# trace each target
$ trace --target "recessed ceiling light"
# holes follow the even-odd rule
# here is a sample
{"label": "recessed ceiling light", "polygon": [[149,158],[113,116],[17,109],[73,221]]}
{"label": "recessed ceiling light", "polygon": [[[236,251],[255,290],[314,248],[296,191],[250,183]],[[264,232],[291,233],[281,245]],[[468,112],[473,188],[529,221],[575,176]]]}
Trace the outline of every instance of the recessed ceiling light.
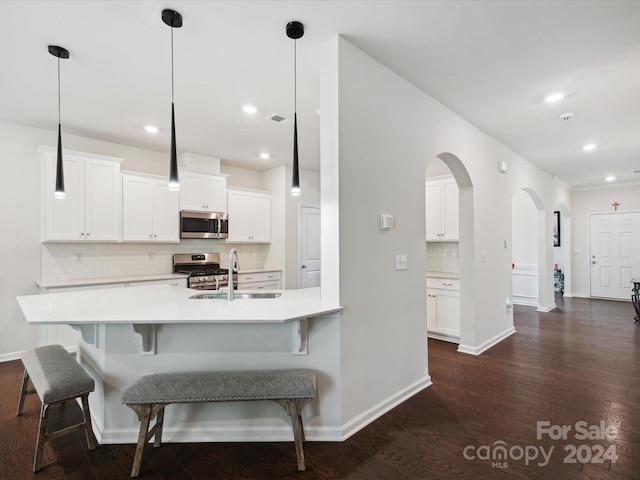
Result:
{"label": "recessed ceiling light", "polygon": [[266,160],[270,158],[270,154],[266,152],[263,152],[259,154],[260,158]]}
{"label": "recessed ceiling light", "polygon": [[567,113],[560,114],[558,118],[563,121],[568,121],[573,119],[574,117],[574,113],[570,112],[565,112]]}
{"label": "recessed ceiling light", "polygon": [[588,144],[583,146],[583,150],[587,151],[591,151],[597,148],[597,145],[595,144]]}
{"label": "recessed ceiling light", "polygon": [[611,182],[615,180],[617,178],[614,176],[608,176],[604,179],[608,182]]}
{"label": "recessed ceiling light", "polygon": [[245,113],[250,114],[254,114],[257,112],[257,108],[253,105],[247,104],[242,107],[242,109]]}
{"label": "recessed ceiling light", "polygon": [[550,94],[545,98],[545,102],[550,103],[556,102],[561,100],[564,98],[564,94],[562,93],[557,92],[555,93]]}
{"label": "recessed ceiling light", "polygon": [[158,133],[159,130],[158,127],[151,125],[146,125],[144,128],[146,132],[153,134]]}

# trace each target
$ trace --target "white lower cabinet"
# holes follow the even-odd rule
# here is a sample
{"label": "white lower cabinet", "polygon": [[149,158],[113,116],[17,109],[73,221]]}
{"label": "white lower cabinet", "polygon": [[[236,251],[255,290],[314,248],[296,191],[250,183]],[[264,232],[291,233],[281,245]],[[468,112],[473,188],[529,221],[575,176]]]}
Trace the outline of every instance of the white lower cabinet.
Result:
{"label": "white lower cabinet", "polygon": [[460,333],[460,307],[459,280],[455,279],[432,277],[427,277],[427,324],[429,337],[452,342],[459,343]]}
{"label": "white lower cabinet", "polygon": [[281,271],[265,271],[267,272],[249,273],[238,274],[238,290],[254,290],[258,289],[273,290],[281,290]]}

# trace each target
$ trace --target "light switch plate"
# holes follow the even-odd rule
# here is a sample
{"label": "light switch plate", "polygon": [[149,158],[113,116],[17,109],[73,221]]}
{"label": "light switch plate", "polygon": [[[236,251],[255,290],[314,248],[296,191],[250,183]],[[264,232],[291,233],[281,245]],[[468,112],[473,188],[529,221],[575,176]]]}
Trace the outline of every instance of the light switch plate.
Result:
{"label": "light switch plate", "polygon": [[407,255],[396,255],[396,270],[407,270]]}
{"label": "light switch plate", "polygon": [[380,229],[383,230],[389,230],[393,229],[394,225],[394,220],[393,216],[385,214],[382,214],[380,218]]}

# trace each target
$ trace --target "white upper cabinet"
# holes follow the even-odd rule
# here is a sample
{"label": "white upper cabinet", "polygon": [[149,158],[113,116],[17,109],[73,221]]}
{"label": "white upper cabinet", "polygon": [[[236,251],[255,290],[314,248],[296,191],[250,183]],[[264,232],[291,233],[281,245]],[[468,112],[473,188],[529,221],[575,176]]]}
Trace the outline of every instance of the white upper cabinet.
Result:
{"label": "white upper cabinet", "polygon": [[123,213],[123,241],[160,242],[179,242],[179,197],[178,192],[168,190],[168,182],[166,178],[139,174],[126,173],[122,175]]}
{"label": "white upper cabinet", "polygon": [[436,177],[425,180],[425,202],[426,224],[426,241],[459,241],[459,193],[457,183],[453,177]]}
{"label": "white upper cabinet", "polygon": [[242,189],[228,188],[228,197],[229,231],[227,242],[245,242],[268,243],[271,241],[271,193],[265,192]]}
{"label": "white upper cabinet", "polygon": [[199,173],[181,169],[179,173],[180,177],[180,208],[184,210],[201,211],[223,212],[227,211],[226,175],[219,175]]}
{"label": "white upper cabinet", "polygon": [[121,191],[120,168],[121,159],[70,151],[63,151],[65,195],[65,199],[56,199],[54,195],[56,170],[56,150],[48,147],[41,147],[43,163],[42,188],[43,219],[42,224],[42,241],[121,241]]}

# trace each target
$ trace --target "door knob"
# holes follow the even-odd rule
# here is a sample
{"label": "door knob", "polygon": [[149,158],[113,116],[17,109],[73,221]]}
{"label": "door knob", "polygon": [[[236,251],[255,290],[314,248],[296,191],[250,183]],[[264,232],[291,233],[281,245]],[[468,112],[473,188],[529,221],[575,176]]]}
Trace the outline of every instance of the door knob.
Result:
{"label": "door knob", "polygon": [[301,264],[301,268],[303,269],[306,269],[307,267],[307,266],[303,264],[302,266]]}

